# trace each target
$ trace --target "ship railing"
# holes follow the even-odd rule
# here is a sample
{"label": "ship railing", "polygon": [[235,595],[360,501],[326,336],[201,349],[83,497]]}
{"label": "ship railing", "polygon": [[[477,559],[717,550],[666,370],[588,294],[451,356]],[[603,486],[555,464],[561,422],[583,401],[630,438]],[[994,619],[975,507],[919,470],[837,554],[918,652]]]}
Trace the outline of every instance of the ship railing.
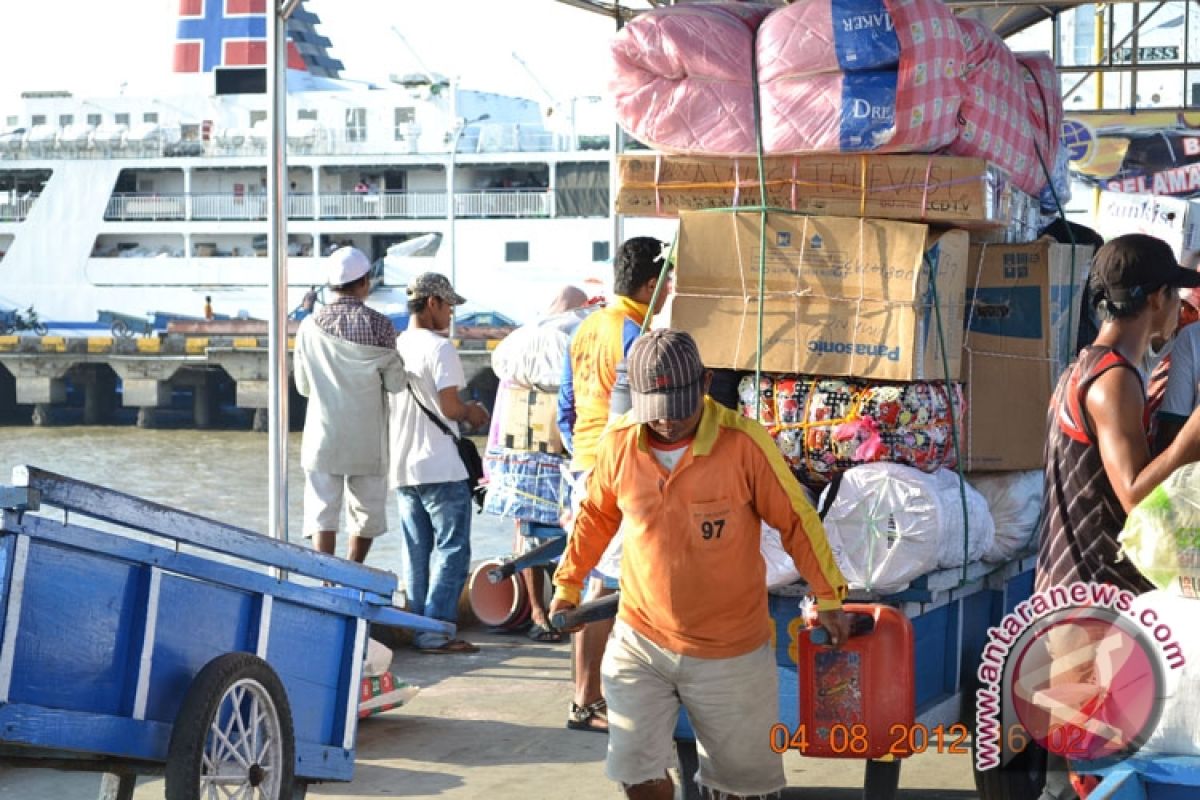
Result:
{"label": "ship railing", "polygon": [[0,222],[19,222],[24,220],[28,215],[33,204],[40,195],[30,193],[23,195],[0,195]]}
{"label": "ship railing", "polygon": [[[255,221],[267,219],[267,198],[264,193],[194,193],[188,194],[116,193],[110,197],[105,216],[108,221]],[[447,217],[447,196],[445,192],[323,193],[315,197],[309,193],[297,192],[288,196],[288,216],[292,219],[314,219],[314,206],[319,207],[319,219],[438,219]],[[544,188],[525,189],[506,188],[501,189],[456,193],[455,215],[467,218],[507,218],[548,217],[554,214],[554,193]],[[33,201],[32,197],[19,199],[21,205],[10,208],[0,202],[0,221],[9,217],[23,219]]]}

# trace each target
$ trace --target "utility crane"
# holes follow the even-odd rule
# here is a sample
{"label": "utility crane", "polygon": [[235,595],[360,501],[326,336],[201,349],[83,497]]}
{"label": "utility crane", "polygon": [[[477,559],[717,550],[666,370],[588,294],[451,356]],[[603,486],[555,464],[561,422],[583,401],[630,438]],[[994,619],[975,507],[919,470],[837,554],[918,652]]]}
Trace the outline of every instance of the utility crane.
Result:
{"label": "utility crane", "polygon": [[[543,83],[537,75],[515,51],[511,53],[512,57],[524,70],[538,88],[545,96],[549,102],[547,110],[544,115],[551,129],[558,128],[563,116],[562,111],[562,105]],[[571,113],[566,122],[566,133],[570,138],[570,146],[573,150],[576,145],[575,114],[574,116],[573,100]]]}

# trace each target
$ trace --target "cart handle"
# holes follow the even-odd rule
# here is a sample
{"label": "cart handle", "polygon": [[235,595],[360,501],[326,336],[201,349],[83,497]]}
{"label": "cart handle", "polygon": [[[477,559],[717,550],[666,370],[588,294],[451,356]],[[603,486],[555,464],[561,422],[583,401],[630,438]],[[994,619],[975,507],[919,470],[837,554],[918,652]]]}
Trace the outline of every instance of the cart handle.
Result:
{"label": "cart handle", "polygon": [[610,619],[616,616],[619,605],[619,592],[585,603],[573,609],[557,612],[550,621],[553,627],[560,630],[572,628],[585,624]]}
{"label": "cart handle", "polygon": [[515,558],[506,560],[486,573],[490,584],[498,584],[511,577],[516,573],[525,569],[547,563],[560,555],[565,551],[566,543],[566,536],[560,536],[552,539]]}

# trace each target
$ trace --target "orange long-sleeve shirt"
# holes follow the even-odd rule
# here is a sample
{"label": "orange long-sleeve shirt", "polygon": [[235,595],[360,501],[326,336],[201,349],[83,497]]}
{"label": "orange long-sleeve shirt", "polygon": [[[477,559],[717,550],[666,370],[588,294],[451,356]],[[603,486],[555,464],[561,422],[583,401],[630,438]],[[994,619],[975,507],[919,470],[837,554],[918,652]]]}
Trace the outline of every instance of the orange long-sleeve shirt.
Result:
{"label": "orange long-sleeve shirt", "polygon": [[554,576],[558,596],[577,604],[584,581],[623,521],[620,618],[640,633],[673,653],[706,658],[727,658],[750,652],[770,639],[771,629],[765,585],[765,564],[760,550],[761,520],[780,531],[782,543],[817,596],[820,610],[840,607],[847,585],[834,560],[819,518],[763,427],[707,399],[693,442],[673,471],[668,472],[650,452],[643,426],[621,418],[602,437],[593,474],[565,554]]}

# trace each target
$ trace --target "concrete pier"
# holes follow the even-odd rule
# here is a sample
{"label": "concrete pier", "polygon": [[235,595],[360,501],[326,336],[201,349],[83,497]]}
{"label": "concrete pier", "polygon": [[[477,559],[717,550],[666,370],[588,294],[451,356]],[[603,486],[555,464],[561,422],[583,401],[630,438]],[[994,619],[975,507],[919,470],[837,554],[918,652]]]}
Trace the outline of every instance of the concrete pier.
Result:
{"label": "concrete pier", "polygon": [[[0,419],[16,419],[17,406],[33,406],[33,424],[52,425],[63,416],[56,409],[82,396],[82,423],[103,424],[112,420],[118,408],[137,409],[137,425],[156,428],[164,419],[164,412],[184,399],[175,397],[178,390],[190,390],[191,423],[200,429],[218,425],[219,409],[232,382],[232,401],[237,408],[252,412],[252,430],[266,432],[270,369],[265,336],[191,337],[173,334],[158,338],[116,339],[109,337],[0,336]],[[494,406],[498,381],[491,369],[491,352],[482,341],[459,349],[467,379],[466,397]],[[289,420],[292,430],[303,426],[304,401],[289,381]],[[178,424],[178,414],[173,414],[171,424]]]}

